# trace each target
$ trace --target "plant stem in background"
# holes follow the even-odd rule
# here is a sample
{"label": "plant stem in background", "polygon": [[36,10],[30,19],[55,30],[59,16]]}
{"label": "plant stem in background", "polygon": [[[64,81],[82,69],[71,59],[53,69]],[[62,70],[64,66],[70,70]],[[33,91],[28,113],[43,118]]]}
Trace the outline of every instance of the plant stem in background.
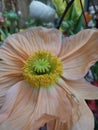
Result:
{"label": "plant stem in background", "polygon": [[80,4],[81,6],[82,12],[86,25],[87,29],[88,28],[88,24],[84,13],[84,8],[82,4],[82,1],[80,0]]}
{"label": "plant stem in background", "polygon": [[63,13],[57,26],[57,29],[59,29],[62,23],[65,16],[67,12],[71,6],[73,4],[74,0],[72,0],[69,2],[68,3]]}

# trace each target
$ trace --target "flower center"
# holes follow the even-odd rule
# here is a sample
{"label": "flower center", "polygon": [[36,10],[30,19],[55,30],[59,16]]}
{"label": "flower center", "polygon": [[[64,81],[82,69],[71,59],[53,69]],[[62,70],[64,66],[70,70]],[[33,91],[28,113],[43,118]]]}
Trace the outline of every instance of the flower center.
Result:
{"label": "flower center", "polygon": [[49,72],[51,67],[48,61],[49,60],[42,58],[44,59],[38,59],[34,62],[33,67],[33,68],[35,72],[35,73],[40,75],[41,74],[45,74]]}
{"label": "flower center", "polygon": [[26,81],[27,82],[33,87],[38,88],[42,87],[47,88],[51,86],[57,82],[59,78],[63,71],[63,67],[61,62],[58,58],[58,57],[53,55],[49,52],[45,51],[38,51],[36,52],[27,59],[24,64],[23,70],[23,74],[24,78]]}

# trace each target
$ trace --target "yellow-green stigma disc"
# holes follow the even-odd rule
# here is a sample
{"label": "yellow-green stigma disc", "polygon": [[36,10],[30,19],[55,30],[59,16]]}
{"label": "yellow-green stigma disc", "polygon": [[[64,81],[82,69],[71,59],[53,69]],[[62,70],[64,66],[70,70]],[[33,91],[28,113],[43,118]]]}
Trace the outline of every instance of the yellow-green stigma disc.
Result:
{"label": "yellow-green stigma disc", "polygon": [[24,64],[23,70],[23,74],[24,78],[26,81],[27,82],[33,87],[38,88],[42,87],[47,88],[54,84],[58,81],[59,76],[62,74],[63,70],[62,64],[60,60],[59,60],[57,56],[52,55],[50,52],[44,51],[38,51],[36,52],[27,59]]}

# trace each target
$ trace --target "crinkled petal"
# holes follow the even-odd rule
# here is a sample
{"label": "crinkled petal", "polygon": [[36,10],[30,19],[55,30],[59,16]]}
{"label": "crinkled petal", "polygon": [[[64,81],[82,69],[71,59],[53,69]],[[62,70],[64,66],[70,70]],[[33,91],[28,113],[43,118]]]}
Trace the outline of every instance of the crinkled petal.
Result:
{"label": "crinkled petal", "polygon": [[70,127],[68,123],[63,123],[56,119],[53,120],[48,122],[47,126],[47,130],[71,130],[71,124]]}
{"label": "crinkled petal", "polygon": [[17,62],[13,64],[10,63],[12,62],[9,62],[5,60],[6,61],[2,60],[0,62],[0,107],[1,107],[4,101],[5,96],[6,92],[11,86],[15,84],[19,81],[23,79],[21,67],[21,64],[20,67],[19,67]]}
{"label": "crinkled petal", "polygon": [[73,93],[74,94],[78,97],[82,98],[83,99],[90,99],[88,100],[93,99],[98,99],[98,88],[93,85],[84,79],[81,79],[76,81],[66,80],[67,79],[64,80],[66,85]]}
{"label": "crinkled petal", "polygon": [[[5,76],[9,76],[9,77],[16,76],[17,77],[17,76],[22,76],[22,68],[24,66],[20,65],[20,67],[18,65],[16,65],[16,63],[12,64],[10,62],[7,62],[7,61],[0,61],[0,78]],[[21,68],[21,69],[20,68]]]}
{"label": "crinkled petal", "polygon": [[80,95],[76,95],[76,92],[75,94],[72,88],[71,90],[71,87],[64,83],[64,79],[63,81],[61,78],[60,83],[63,87],[64,90],[68,89],[67,90],[69,95],[70,94],[72,97],[73,101],[74,100],[73,104],[74,102],[72,109],[72,115],[68,121],[68,122],[63,123],[56,119],[53,119],[55,120],[49,122],[47,125],[48,130],[51,130],[49,129],[54,130],[84,130],[82,129],[89,130],[94,130],[94,118],[92,113],[90,109],[87,105],[85,101],[83,100],[85,99],[80,98]]}
{"label": "crinkled petal", "polygon": [[17,53],[16,56],[14,51],[14,54],[10,54],[13,52],[11,50],[7,50],[6,51],[5,46],[2,46],[0,49],[0,55],[2,58],[1,59],[3,60],[0,60],[0,80],[5,77],[6,78],[21,77],[22,77],[22,69],[24,61],[21,57],[17,57]]}
{"label": "crinkled petal", "polygon": [[4,102],[5,97],[6,93],[10,88],[11,87],[15,84],[21,80],[22,79],[18,77],[16,78],[17,77],[10,78],[6,77],[2,77],[1,79],[0,77],[0,108]]}
{"label": "crinkled petal", "polygon": [[[48,121],[53,119],[56,118],[60,119],[60,121],[65,122],[68,120],[71,115],[71,102],[69,96],[68,96],[66,91],[63,91],[62,87],[61,87],[57,85],[52,88],[48,89],[41,88],[39,89],[34,89],[25,83],[25,81],[21,81],[11,87],[7,93],[4,104],[0,110],[0,120],[1,126],[0,124],[0,129],[5,130],[5,125],[6,127],[6,129],[11,130],[33,130],[40,128],[43,124],[47,123]],[[48,116],[45,116],[46,115]]]}
{"label": "crinkled petal", "polygon": [[14,34],[10,36],[9,36],[0,48],[0,59],[1,59],[7,62],[11,62],[11,64],[15,64],[16,62],[16,65],[21,65],[21,62],[23,65],[24,61],[28,58],[27,52],[25,50],[24,52],[24,47],[20,44],[22,43],[20,43],[16,40],[16,36],[19,34]]}
{"label": "crinkled petal", "polygon": [[61,48],[62,40],[62,36],[61,32],[56,29],[47,29],[43,27],[35,27],[35,28],[25,31],[27,32],[22,33],[25,38],[29,41],[29,49],[28,54],[31,54],[38,50],[46,50],[52,52],[56,55],[58,55],[59,52]]}
{"label": "crinkled petal", "polygon": [[[5,130],[5,129],[10,130],[23,130],[24,125],[25,125],[33,111],[35,106],[36,106],[36,101],[38,97],[38,91],[35,91],[33,90],[29,87],[25,85],[24,81],[21,81],[17,83],[11,87],[8,91],[5,99],[5,103],[4,104],[0,110],[0,129]],[[33,93],[34,91],[34,95]]]}
{"label": "crinkled petal", "polygon": [[[60,119],[53,117],[52,119],[51,116],[47,115],[45,115],[45,121],[47,118],[47,123],[42,127],[40,128],[44,128],[42,130],[45,128],[47,128],[44,130],[71,130],[72,126],[72,121],[69,126],[69,123],[65,122],[61,122]],[[43,120],[42,118],[41,120]]]}
{"label": "crinkled petal", "polygon": [[15,62],[16,58],[17,59],[22,62],[23,62],[27,59],[29,55],[32,55],[35,51],[40,50],[47,50],[54,53],[56,56],[60,50],[62,41],[61,37],[62,37],[60,32],[58,30],[54,29],[47,29],[43,27],[34,27],[36,28],[29,29],[25,31],[20,33],[14,34],[10,36],[6,39],[4,44],[3,45],[0,49],[0,59],[8,59],[14,62]]}
{"label": "crinkled petal", "polygon": [[63,75],[65,78],[74,80],[82,78],[87,72],[91,65],[92,66],[98,59],[98,30],[90,29],[86,29],[88,30],[83,30],[77,34],[73,36],[71,36],[67,38],[65,38],[64,42],[63,40],[62,48],[59,54],[59,56],[63,63],[64,69],[64,73]]}
{"label": "crinkled petal", "polygon": [[73,127],[72,125],[72,130],[94,130],[94,119],[93,114],[85,102],[86,101],[81,101],[79,105],[79,109],[78,110],[79,116],[78,120],[75,120],[76,116],[77,118],[77,113],[73,113],[72,117]]}

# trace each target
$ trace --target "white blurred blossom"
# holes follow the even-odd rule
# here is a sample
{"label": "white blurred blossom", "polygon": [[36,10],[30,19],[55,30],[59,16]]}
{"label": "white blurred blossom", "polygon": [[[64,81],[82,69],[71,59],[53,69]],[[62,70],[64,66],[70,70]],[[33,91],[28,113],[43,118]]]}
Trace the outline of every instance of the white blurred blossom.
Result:
{"label": "white blurred blossom", "polygon": [[43,22],[49,22],[53,21],[56,17],[56,13],[54,9],[47,5],[41,2],[37,1],[32,1],[29,7],[30,12],[30,16],[35,19],[38,20],[42,21]]}

